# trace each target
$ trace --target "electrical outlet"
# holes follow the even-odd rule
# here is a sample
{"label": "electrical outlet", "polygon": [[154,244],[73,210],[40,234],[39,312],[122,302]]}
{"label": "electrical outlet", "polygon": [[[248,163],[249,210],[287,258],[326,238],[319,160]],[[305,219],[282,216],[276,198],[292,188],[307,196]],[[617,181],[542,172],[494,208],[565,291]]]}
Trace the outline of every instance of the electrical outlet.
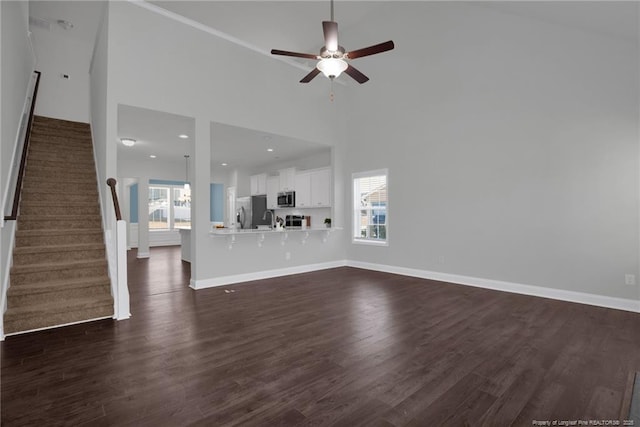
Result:
{"label": "electrical outlet", "polygon": [[635,285],[636,283],[636,279],[634,274],[625,274],[625,284],[628,285]]}
{"label": "electrical outlet", "polygon": [[286,252],[285,255],[285,260],[290,260],[291,258],[291,254],[290,252]]}

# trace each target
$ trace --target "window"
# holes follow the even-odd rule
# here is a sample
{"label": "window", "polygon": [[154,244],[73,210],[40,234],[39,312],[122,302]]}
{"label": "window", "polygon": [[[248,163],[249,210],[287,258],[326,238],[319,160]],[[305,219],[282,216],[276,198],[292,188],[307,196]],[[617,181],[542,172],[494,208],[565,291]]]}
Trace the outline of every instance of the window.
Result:
{"label": "window", "polygon": [[149,230],[168,230],[184,228],[190,228],[191,224],[190,217],[191,210],[190,207],[190,191],[179,185],[149,185],[149,200],[148,204],[149,210]]}
{"label": "window", "polygon": [[380,170],[353,174],[353,233],[352,237],[354,243],[369,243],[386,245],[388,237],[388,193],[387,189],[388,175],[388,170]]}

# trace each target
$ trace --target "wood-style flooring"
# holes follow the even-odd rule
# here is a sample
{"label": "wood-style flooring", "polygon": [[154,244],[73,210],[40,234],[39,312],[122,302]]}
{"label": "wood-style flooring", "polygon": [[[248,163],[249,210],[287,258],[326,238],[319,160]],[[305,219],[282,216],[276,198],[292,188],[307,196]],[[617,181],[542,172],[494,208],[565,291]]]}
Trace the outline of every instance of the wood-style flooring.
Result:
{"label": "wood-style flooring", "polygon": [[632,313],[349,268],[341,268],[197,291],[188,288],[189,264],[180,262],[179,248],[152,248],[150,260],[139,260],[129,253],[129,278],[132,318],[125,321],[106,320],[11,337],[1,344],[1,410],[3,426],[183,426],[256,425],[427,426],[446,425],[531,426],[536,421],[620,420],[628,377],[640,369],[640,315]]}

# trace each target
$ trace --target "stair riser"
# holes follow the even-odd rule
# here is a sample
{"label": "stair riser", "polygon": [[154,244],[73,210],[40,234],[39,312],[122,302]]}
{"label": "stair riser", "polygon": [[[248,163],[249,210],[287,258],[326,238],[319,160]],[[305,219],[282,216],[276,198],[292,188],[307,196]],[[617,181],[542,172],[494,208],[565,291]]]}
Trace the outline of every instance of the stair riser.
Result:
{"label": "stair riser", "polygon": [[98,205],[76,206],[71,205],[67,206],[53,206],[31,205],[27,205],[23,204],[20,208],[20,214],[31,215],[50,215],[54,216],[67,215],[72,212],[73,214],[80,215],[100,215],[100,211]]}
{"label": "stair riser", "polygon": [[91,154],[79,153],[73,153],[69,152],[67,153],[53,152],[49,153],[41,152],[31,152],[28,157],[32,160],[37,160],[44,161],[57,162],[67,164],[75,164],[79,163],[83,165],[93,165],[93,157]]}
{"label": "stair riser", "polygon": [[[34,176],[56,174],[54,175],[60,174],[64,176],[69,175],[85,177],[93,177],[95,180],[95,169],[92,167],[76,167],[70,168],[60,164],[59,162],[51,162],[44,160],[39,160],[27,159],[26,176],[33,174]],[[60,173],[64,171],[64,175]]]}
{"label": "stair riser", "polygon": [[[47,158],[44,159],[28,158],[27,163],[27,172],[32,173],[44,168],[50,169],[56,171],[84,172],[88,174],[93,174],[95,177],[95,170],[93,161],[92,160],[89,166],[82,164],[67,162],[55,161],[51,161]],[[35,168],[35,171],[31,168]]]}
{"label": "stair riser", "polygon": [[20,207],[20,214],[25,215],[53,215],[57,216],[64,215],[71,213],[75,215],[100,215],[100,209],[97,204],[83,205],[53,206],[48,206],[40,204],[26,205],[23,203]]}
{"label": "stair riser", "polygon": [[80,136],[91,137],[90,129],[88,125],[72,125],[70,126],[66,124],[63,125],[54,123],[35,123],[32,127],[32,134],[38,135],[57,136],[77,135]]}
{"label": "stair riser", "polygon": [[95,187],[97,187],[97,182],[94,170],[88,170],[88,172],[84,172],[76,170],[55,169],[39,170],[27,168],[24,181],[39,182],[37,183],[54,181],[62,185],[91,184]]}
{"label": "stair riser", "polygon": [[12,307],[16,307],[33,305],[48,302],[65,300],[75,298],[81,298],[96,297],[100,298],[110,296],[110,287],[80,287],[78,288],[74,288],[58,290],[51,292],[36,293],[25,295],[11,295],[10,290],[7,296],[8,300],[11,304]]}
{"label": "stair riser", "polygon": [[113,305],[105,305],[93,308],[64,313],[51,314],[47,314],[46,318],[40,317],[34,317],[18,319],[12,319],[5,315],[4,326],[4,330],[5,334],[9,334],[17,332],[43,328],[64,324],[78,322],[90,319],[113,316]]}
{"label": "stair riser", "polygon": [[30,147],[55,145],[66,148],[67,147],[74,148],[92,148],[92,141],[90,136],[74,133],[70,135],[48,134],[49,135],[39,132],[36,134],[32,134],[29,145]]}
{"label": "stair riser", "polygon": [[67,140],[63,141],[47,140],[44,139],[40,140],[31,139],[29,146],[30,152],[42,152],[46,153],[57,152],[63,152],[65,153],[69,152],[87,154],[93,155],[93,148],[90,140],[86,141],[77,140]]}
{"label": "stair riser", "polygon": [[33,169],[28,166],[25,176],[25,181],[28,180],[42,181],[57,180],[62,183],[72,185],[76,182],[85,183],[96,183],[95,171],[91,170],[86,171],[82,170],[61,168],[57,169],[49,168],[45,169],[41,169],[34,171],[35,167]]}
{"label": "stair riser", "polygon": [[106,266],[98,266],[94,267],[79,267],[48,271],[44,271],[17,273],[11,272],[10,279],[11,286],[19,286],[23,284],[36,283],[53,280],[62,280],[85,277],[93,277],[107,275],[107,271]]}
{"label": "stair riser", "polygon": [[22,254],[15,254],[13,260],[13,265],[16,266],[37,264],[53,262],[67,262],[85,260],[90,260],[105,259],[105,253],[104,249],[91,249],[87,250],[67,251],[62,251]]}
{"label": "stair riser", "polygon": [[88,203],[98,203],[98,199],[97,190],[91,193],[93,194],[81,193],[77,194],[69,192],[63,193],[51,192],[42,192],[29,189],[23,189],[22,194],[22,200],[26,201],[53,202],[59,202],[73,204],[73,202]]}
{"label": "stair riser", "polygon": [[64,134],[72,132],[82,132],[90,134],[90,127],[88,123],[62,121],[55,119],[36,117],[33,123],[32,130],[35,132],[39,132],[60,133]]}
{"label": "stair riser", "polygon": [[43,219],[27,220],[19,218],[18,221],[18,229],[23,230],[49,230],[72,229],[101,228],[102,224],[99,218],[94,219],[89,217],[81,220],[68,220],[63,218],[55,219]]}
{"label": "stair riser", "polygon": [[45,171],[39,171],[36,173],[31,173],[28,170],[25,176],[23,187],[29,183],[33,184],[54,182],[58,183],[58,187],[66,187],[66,189],[73,188],[77,185],[88,185],[95,189],[99,187],[96,179],[95,174],[78,173],[72,170],[47,170]]}
{"label": "stair riser", "polygon": [[67,192],[71,191],[75,194],[76,193],[97,192],[97,187],[95,182],[87,183],[74,183],[66,185],[53,178],[47,181],[43,180],[39,181],[33,180],[31,176],[27,179],[25,179],[23,186],[23,190],[30,190],[35,191],[39,190],[43,192],[46,191],[59,191],[61,190]]}
{"label": "stair riser", "polygon": [[103,237],[102,233],[98,233],[76,234],[72,233],[56,236],[19,236],[19,230],[16,239],[16,247],[40,246],[55,245],[60,245],[78,243],[77,244],[103,242]]}

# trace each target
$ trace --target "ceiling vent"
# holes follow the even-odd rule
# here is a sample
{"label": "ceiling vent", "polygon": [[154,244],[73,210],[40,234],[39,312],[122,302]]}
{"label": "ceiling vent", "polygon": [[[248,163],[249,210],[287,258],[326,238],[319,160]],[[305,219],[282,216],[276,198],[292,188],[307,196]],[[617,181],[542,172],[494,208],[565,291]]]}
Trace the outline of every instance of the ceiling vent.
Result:
{"label": "ceiling vent", "polygon": [[46,31],[50,31],[51,29],[51,23],[46,20],[30,16],[29,19],[29,26],[33,28],[37,28],[42,29]]}

